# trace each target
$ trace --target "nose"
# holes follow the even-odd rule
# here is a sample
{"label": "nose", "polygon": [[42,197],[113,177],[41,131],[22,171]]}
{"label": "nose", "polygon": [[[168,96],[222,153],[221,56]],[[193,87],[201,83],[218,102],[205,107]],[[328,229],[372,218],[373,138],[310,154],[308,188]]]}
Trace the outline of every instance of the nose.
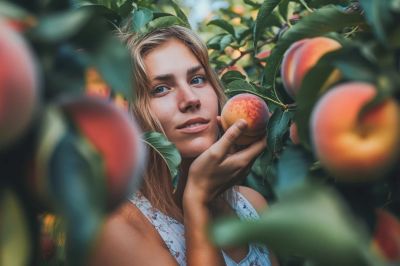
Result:
{"label": "nose", "polygon": [[201,104],[200,99],[191,86],[187,85],[188,86],[181,87],[180,92],[179,108],[181,112],[186,112],[196,110],[200,108]]}

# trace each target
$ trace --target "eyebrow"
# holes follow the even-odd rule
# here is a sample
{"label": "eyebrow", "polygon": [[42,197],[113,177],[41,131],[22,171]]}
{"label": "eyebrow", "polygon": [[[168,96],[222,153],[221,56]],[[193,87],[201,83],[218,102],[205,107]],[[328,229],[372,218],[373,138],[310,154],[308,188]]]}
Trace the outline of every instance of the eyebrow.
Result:
{"label": "eyebrow", "polygon": [[[159,81],[164,82],[168,81],[173,80],[173,75],[171,74],[166,74],[164,75],[159,75],[154,77],[153,80],[154,81]],[[187,70],[187,75],[192,75],[199,71],[199,70],[203,69],[203,66],[199,65],[192,67]]]}

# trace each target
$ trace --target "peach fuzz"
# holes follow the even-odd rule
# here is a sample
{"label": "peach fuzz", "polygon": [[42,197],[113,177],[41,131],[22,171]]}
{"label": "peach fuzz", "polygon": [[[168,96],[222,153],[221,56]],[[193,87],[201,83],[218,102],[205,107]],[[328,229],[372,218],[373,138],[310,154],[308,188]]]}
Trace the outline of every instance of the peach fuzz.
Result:
{"label": "peach fuzz", "polygon": [[64,100],[59,106],[63,111],[72,121],[81,133],[93,146],[103,158],[107,181],[108,203],[110,207],[114,206],[125,197],[128,190],[137,185],[142,173],[144,166],[146,154],[143,144],[140,140],[140,132],[139,128],[133,119],[123,110],[111,103],[98,98],[90,97],[81,97]]}
{"label": "peach fuzz", "polygon": [[0,56],[1,60],[0,69],[0,149],[6,148],[18,140],[28,128],[39,102],[39,81],[37,67],[32,53],[26,42],[21,35],[8,25],[6,21],[0,19]]}
{"label": "peach fuzz", "polygon": [[228,100],[224,106],[221,113],[221,120],[222,126],[225,131],[233,124],[238,120],[242,119],[246,120],[247,124],[247,128],[237,140],[235,144],[242,145],[246,145],[250,144],[258,139],[266,133],[266,127],[270,116],[268,108],[264,100],[257,96],[249,93],[245,93],[236,95]]}
{"label": "peach fuzz", "polygon": [[311,140],[316,155],[326,170],[339,181],[358,182],[371,180],[379,178],[386,174],[397,160],[399,152],[400,118],[400,110],[396,101],[390,98],[386,100],[367,112],[360,119],[359,114],[364,105],[374,98],[376,91],[374,85],[362,82],[349,82],[335,86],[319,99],[312,112],[310,122]]}
{"label": "peach fuzz", "polygon": [[[306,74],[319,60],[322,56],[329,52],[339,49],[342,46],[336,41],[326,37],[316,37],[309,39],[303,39],[293,43],[284,54],[281,69],[281,75],[284,87],[289,95],[294,99]],[[338,70],[335,70],[328,79],[331,84],[339,78]],[[324,86],[330,85],[328,83]]]}

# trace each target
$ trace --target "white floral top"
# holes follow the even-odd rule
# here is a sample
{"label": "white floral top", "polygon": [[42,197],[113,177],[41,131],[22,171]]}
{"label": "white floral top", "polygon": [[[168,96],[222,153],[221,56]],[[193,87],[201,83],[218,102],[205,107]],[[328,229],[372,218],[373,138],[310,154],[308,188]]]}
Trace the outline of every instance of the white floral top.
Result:
{"label": "white floral top", "polygon": [[[136,194],[129,200],[138,207],[141,211],[149,220],[156,229],[166,244],[170,252],[176,259],[180,266],[186,266],[186,259],[185,252],[186,250],[184,232],[184,225],[156,209],[152,207],[151,203],[143,196],[139,194]],[[271,264],[268,255],[268,251],[266,247],[258,244],[250,244],[248,254],[238,263],[229,257],[225,252],[221,250],[227,266],[270,266]],[[235,190],[236,195],[234,204],[231,204],[240,219],[258,219],[259,215],[250,203],[242,194]]]}

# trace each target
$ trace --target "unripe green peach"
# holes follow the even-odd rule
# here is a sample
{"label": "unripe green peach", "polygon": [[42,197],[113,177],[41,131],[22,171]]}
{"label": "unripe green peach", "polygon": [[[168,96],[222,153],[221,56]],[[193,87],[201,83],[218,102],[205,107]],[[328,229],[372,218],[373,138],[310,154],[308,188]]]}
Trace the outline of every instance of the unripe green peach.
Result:
{"label": "unripe green peach", "polygon": [[374,85],[362,82],[347,82],[334,87],[321,97],[313,109],[310,122],[311,138],[313,147],[316,155],[326,170],[339,181],[358,182],[380,178],[386,174],[397,160],[399,152],[400,118],[400,110],[396,101],[390,98],[369,110],[361,117],[359,115],[362,108],[376,96],[376,89]]}
{"label": "unripe green peach", "polygon": [[39,100],[39,82],[36,64],[33,55],[26,42],[21,35],[12,28],[9,25],[5,20],[0,19],[0,56],[1,60],[0,69],[0,150],[5,148],[13,144],[21,137],[28,127],[35,113]]}
{"label": "unripe green peach", "polygon": [[241,145],[246,145],[250,144],[266,134],[266,127],[270,116],[268,107],[263,99],[255,95],[248,93],[244,93],[236,95],[228,100],[224,106],[221,113],[221,120],[222,126],[225,131],[233,124],[238,120],[242,119],[246,120],[248,126],[241,136],[237,139],[236,144]]}
{"label": "unripe green peach", "polygon": [[[303,39],[293,43],[285,53],[282,60],[281,73],[282,81],[287,92],[294,100],[305,76],[308,72],[319,60],[322,56],[329,52],[339,49],[342,46],[336,41],[326,37],[316,37],[309,39]],[[324,86],[328,86],[340,78],[340,74],[338,70],[334,70],[331,74]]]}

